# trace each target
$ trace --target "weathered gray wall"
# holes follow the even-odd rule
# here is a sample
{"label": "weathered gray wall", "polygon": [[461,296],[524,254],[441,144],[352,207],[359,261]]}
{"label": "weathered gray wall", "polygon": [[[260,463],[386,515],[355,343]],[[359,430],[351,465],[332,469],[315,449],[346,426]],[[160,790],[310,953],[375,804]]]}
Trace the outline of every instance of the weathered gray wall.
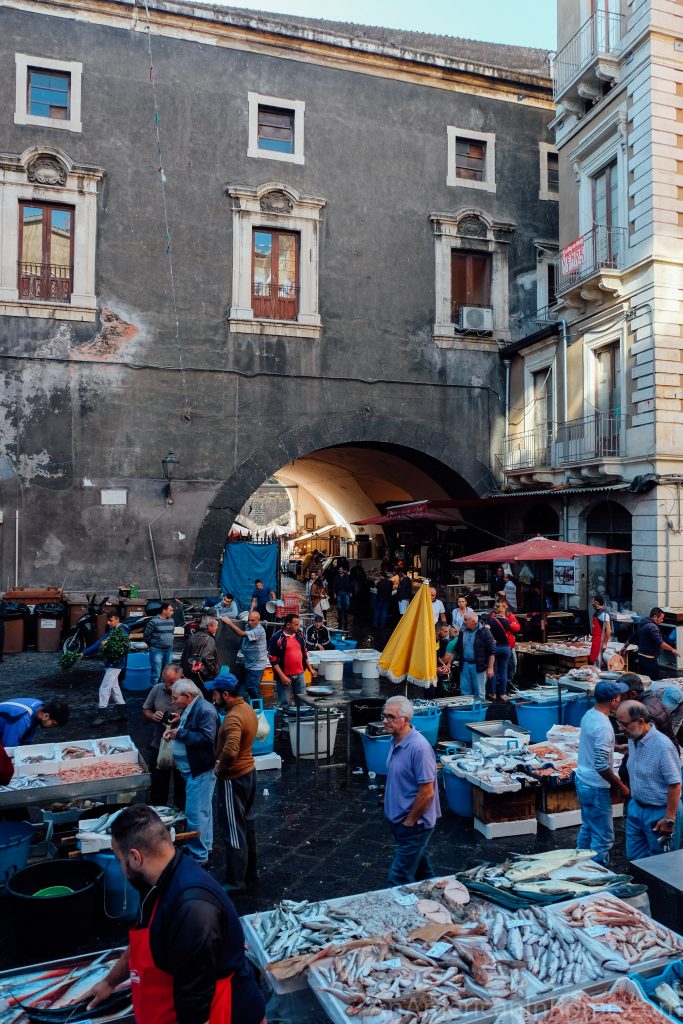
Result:
{"label": "weathered gray wall", "polygon": [[[556,204],[538,201],[538,141],[547,140],[548,111],[235,50],[153,37],[182,347],[192,422],[185,422],[167,263],[145,34],[6,9],[0,11],[0,95],[4,106],[1,149],[13,154],[40,143],[61,148],[74,160],[106,169],[98,208],[97,301],[137,327],[139,334],[112,352],[112,359],[171,369],[143,369],[89,362],[86,343],[96,335],[95,325],[67,325],[45,320],[0,317],[0,341],[3,359],[1,455],[9,455],[23,475],[22,582],[107,583],[133,579],[149,587],[153,579],[146,523],[163,510],[160,458],[172,447],[181,458],[175,502],[155,528],[163,580],[180,584],[207,571],[233,515],[265,477],[295,456],[328,444],[358,441],[398,443],[438,458],[462,475],[464,489],[483,494],[491,484],[489,448],[500,448],[502,378],[497,352],[443,351],[430,338],[434,314],[434,244],[429,212],[471,206],[517,226],[510,248],[511,313],[517,311],[517,277],[535,270],[533,238],[557,235]],[[321,341],[229,335],[232,236],[227,184],[259,185],[271,179],[326,198],[321,223],[319,288],[323,329]],[[14,51],[83,62],[83,134],[13,125]],[[304,166],[247,158],[247,94],[251,91],[306,101]],[[497,194],[446,187],[446,124],[497,132]],[[11,526],[17,486],[9,471],[2,471],[0,499],[5,512],[0,578],[4,588],[14,560]],[[101,486],[129,487],[127,508],[101,507]],[[332,379],[350,377],[395,380],[384,385]]]}

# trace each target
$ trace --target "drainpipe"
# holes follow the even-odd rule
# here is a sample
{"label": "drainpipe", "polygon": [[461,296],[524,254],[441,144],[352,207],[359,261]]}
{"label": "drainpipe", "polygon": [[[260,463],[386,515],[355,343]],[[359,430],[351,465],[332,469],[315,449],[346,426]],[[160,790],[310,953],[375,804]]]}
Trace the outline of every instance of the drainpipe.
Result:
{"label": "drainpipe", "polygon": [[567,352],[568,344],[567,323],[565,319],[559,321],[561,330],[562,348],[562,376],[563,384],[562,388],[563,396],[563,413],[565,423],[568,422],[568,393],[567,370]]}
{"label": "drainpipe", "polygon": [[508,438],[509,426],[510,396],[510,376],[511,360],[507,358],[502,361],[505,369],[505,387],[504,410],[504,420],[505,438]]}
{"label": "drainpipe", "polygon": [[[563,538],[565,542],[568,542],[568,500],[566,493],[563,497]],[[569,608],[569,594],[563,594],[563,610],[567,611]]]}
{"label": "drainpipe", "polygon": [[18,506],[15,510],[15,547],[14,586],[16,590],[19,584],[19,536],[20,538],[19,526],[20,514]]}

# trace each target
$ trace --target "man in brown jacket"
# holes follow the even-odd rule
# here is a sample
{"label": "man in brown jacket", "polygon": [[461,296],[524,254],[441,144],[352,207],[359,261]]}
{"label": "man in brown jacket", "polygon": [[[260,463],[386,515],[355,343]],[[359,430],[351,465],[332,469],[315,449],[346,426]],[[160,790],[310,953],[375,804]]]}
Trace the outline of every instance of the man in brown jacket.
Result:
{"label": "man in brown jacket", "polygon": [[257,881],[257,850],[254,817],[254,803],[256,792],[256,772],[252,749],[258,726],[257,717],[251,706],[238,694],[239,684],[235,676],[228,673],[220,675],[209,684],[212,700],[217,710],[225,716],[218,733],[215,769],[216,776],[220,827],[227,844],[226,883],[224,887],[227,891],[238,891]]}

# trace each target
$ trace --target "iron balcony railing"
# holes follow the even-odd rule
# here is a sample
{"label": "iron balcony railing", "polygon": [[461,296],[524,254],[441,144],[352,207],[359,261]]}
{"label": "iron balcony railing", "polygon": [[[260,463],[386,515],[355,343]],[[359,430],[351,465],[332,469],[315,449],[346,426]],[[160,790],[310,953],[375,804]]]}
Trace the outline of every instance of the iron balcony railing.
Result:
{"label": "iron balcony railing", "polygon": [[276,286],[269,283],[260,283],[254,282],[252,292],[252,306],[255,316],[259,318],[285,320],[296,320],[298,314],[299,300],[299,286],[292,284],[283,284]]}
{"label": "iron balcony railing", "polygon": [[551,465],[552,445],[552,430],[551,425],[544,425],[523,433],[509,436],[504,439],[503,458],[503,469],[507,472],[518,470],[537,468]]}
{"label": "iron balcony railing", "polygon": [[596,411],[590,416],[557,425],[555,451],[557,465],[564,465],[597,458],[618,457],[623,454],[623,438],[625,418],[617,409],[604,412]]}
{"label": "iron balcony railing", "polygon": [[66,303],[70,302],[73,289],[73,267],[31,262],[18,262],[18,287],[20,299]]}
{"label": "iron balcony railing", "polygon": [[596,411],[590,416],[555,425],[542,425],[531,430],[506,437],[504,441],[502,464],[504,471],[510,473],[522,470],[534,470],[580,463],[595,459],[619,457],[624,454],[623,445],[625,418],[617,409],[604,412]]}
{"label": "iron balcony railing", "polygon": [[556,269],[557,290],[560,294],[598,273],[601,270],[622,270],[625,264],[626,228],[597,224],[589,231],[561,250],[557,260]]}
{"label": "iron balcony railing", "polygon": [[620,14],[597,9],[556,56],[553,66],[554,88],[554,99],[556,103],[569,86],[593,60],[601,55],[616,54],[620,51],[623,33],[624,17]]}
{"label": "iron balcony railing", "polygon": [[511,342],[514,343],[522,340],[549,326],[558,322],[558,316],[551,306],[546,306],[529,315],[520,318],[513,316],[510,319],[510,328]]}

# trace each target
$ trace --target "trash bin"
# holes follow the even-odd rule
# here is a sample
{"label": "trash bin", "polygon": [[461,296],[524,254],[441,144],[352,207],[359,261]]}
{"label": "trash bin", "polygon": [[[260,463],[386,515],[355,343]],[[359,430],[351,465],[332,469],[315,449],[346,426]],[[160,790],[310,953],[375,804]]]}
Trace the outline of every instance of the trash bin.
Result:
{"label": "trash bin", "polygon": [[24,603],[16,601],[4,601],[1,612],[4,623],[4,637],[3,654],[19,653],[23,651],[25,643],[25,625],[28,614],[28,607]]}
{"label": "trash bin", "polygon": [[36,620],[36,651],[41,652],[57,652],[61,646],[61,637],[64,613],[65,609],[63,603],[46,603],[37,605],[35,610]]}

